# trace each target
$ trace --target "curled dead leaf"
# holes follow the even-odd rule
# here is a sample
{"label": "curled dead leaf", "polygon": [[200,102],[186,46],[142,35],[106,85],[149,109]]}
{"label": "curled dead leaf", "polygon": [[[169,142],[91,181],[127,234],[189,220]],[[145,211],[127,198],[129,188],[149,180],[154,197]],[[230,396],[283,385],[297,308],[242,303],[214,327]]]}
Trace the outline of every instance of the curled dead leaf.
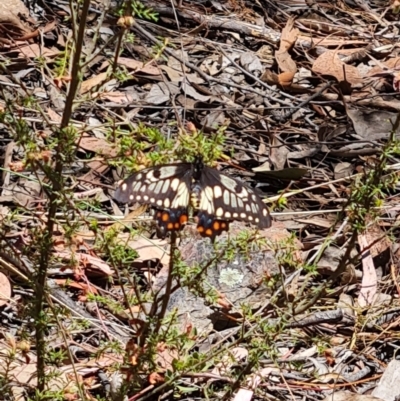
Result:
{"label": "curled dead leaf", "polygon": [[295,71],[286,71],[288,72],[284,72],[278,75],[278,81],[281,86],[286,87],[291,85],[293,81],[293,79],[295,75]]}
{"label": "curled dead leaf", "polygon": [[297,70],[296,64],[288,52],[292,47],[295,43],[299,34],[299,30],[296,28],[294,28],[294,18],[289,18],[285,27],[282,31],[280,44],[280,48],[276,53],[275,57],[281,71],[286,72],[291,72],[295,73]]}

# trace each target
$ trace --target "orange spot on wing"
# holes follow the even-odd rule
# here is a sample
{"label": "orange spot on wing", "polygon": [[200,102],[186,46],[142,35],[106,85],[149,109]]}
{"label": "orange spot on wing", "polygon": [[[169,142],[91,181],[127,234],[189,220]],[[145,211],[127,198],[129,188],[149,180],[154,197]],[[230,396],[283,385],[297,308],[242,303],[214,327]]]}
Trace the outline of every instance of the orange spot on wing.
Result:
{"label": "orange spot on wing", "polygon": [[174,226],[175,226],[175,229],[179,229],[180,227],[180,223],[178,222],[176,222]]}
{"label": "orange spot on wing", "polygon": [[207,229],[205,232],[206,235],[208,236],[212,236],[213,235],[213,231],[211,229]]}
{"label": "orange spot on wing", "polygon": [[170,230],[172,230],[174,228],[174,224],[172,223],[168,223],[167,225],[167,229]]}
{"label": "orange spot on wing", "polygon": [[221,229],[226,229],[227,225],[225,222],[221,222]]}
{"label": "orange spot on wing", "polygon": [[179,219],[181,225],[182,223],[182,225],[185,224],[188,220],[188,219],[187,215],[181,215]]}
{"label": "orange spot on wing", "polygon": [[197,230],[199,233],[203,233],[204,231],[204,227],[200,226],[199,227],[198,225]]}
{"label": "orange spot on wing", "polygon": [[167,222],[169,219],[169,214],[167,213],[163,213],[161,219],[163,220],[161,221]]}
{"label": "orange spot on wing", "polygon": [[220,223],[217,221],[216,220],[213,224],[213,228],[215,231],[219,231],[220,227]]}

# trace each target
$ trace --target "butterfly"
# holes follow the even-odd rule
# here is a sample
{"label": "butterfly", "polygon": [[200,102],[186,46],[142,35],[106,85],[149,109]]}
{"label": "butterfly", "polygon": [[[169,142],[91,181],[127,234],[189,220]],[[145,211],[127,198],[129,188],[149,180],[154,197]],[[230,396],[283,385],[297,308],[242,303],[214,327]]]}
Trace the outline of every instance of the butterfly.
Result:
{"label": "butterfly", "polygon": [[193,163],[176,163],[160,165],[142,170],[132,175],[120,183],[113,197],[118,201],[124,203],[132,203],[147,204],[156,209],[155,217],[161,238],[165,237],[166,233],[181,230],[188,220],[189,214],[189,206],[193,207],[197,222],[197,230],[201,236],[210,238],[213,242],[216,236],[229,229],[229,222],[235,220],[249,222],[261,229],[271,227],[271,219],[268,209],[254,190],[246,186],[238,180],[227,176],[215,169],[205,165],[201,157],[196,157]]}

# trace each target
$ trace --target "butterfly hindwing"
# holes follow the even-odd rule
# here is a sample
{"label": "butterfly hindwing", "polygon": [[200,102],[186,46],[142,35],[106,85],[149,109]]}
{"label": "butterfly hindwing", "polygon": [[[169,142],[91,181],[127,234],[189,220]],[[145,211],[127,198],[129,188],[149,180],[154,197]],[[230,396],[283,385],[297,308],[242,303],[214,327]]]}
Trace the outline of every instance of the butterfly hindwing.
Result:
{"label": "butterfly hindwing", "polygon": [[229,231],[229,221],[225,220],[218,219],[213,215],[211,215],[204,211],[198,211],[197,216],[197,230],[202,237],[207,237],[211,238],[211,241],[214,242],[216,236],[220,235],[224,231]]}
{"label": "butterfly hindwing", "polygon": [[179,231],[188,220],[188,207],[190,199],[191,174],[192,166],[190,163],[177,163],[153,167],[138,172],[132,175],[120,184],[115,193],[114,198],[118,201],[124,203],[134,203],[147,204],[157,209],[155,217],[161,236],[165,236],[167,231]]}
{"label": "butterfly hindwing", "polygon": [[200,182],[201,191],[199,196],[198,217],[198,231],[204,236],[214,237],[223,231],[228,229],[228,222],[234,220],[245,221],[254,224],[261,229],[266,228],[271,226],[271,219],[267,208],[255,191],[233,178],[227,176],[210,167],[204,166]]}

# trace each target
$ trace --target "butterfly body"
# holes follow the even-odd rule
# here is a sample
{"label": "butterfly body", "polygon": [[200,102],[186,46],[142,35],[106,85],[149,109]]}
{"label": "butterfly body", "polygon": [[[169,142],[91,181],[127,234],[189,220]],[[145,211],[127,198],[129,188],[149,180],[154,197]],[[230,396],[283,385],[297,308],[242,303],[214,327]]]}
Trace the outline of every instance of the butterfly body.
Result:
{"label": "butterfly body", "polygon": [[223,231],[228,230],[230,221],[237,220],[249,222],[262,229],[271,226],[271,219],[267,208],[257,194],[238,180],[227,176],[212,168],[203,164],[201,159],[197,158],[194,163],[174,163],[148,168],[132,175],[122,182],[115,192],[114,198],[118,201],[125,203],[132,203],[136,202],[150,205],[156,209],[156,220],[162,237],[169,231],[180,231],[188,220],[188,210],[189,206],[193,207],[196,215],[198,232],[205,237],[210,237],[212,240]]}

